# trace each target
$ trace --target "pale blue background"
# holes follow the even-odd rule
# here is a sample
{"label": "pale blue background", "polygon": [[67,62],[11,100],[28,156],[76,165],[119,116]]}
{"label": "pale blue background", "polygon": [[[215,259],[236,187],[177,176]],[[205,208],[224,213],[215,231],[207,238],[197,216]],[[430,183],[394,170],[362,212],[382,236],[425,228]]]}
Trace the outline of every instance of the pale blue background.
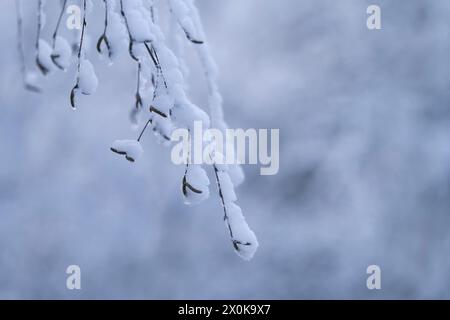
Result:
{"label": "pale blue background", "polygon": [[[225,100],[226,118],[233,128],[279,128],[281,133],[281,166],[277,176],[260,176],[258,167],[244,167],[248,179],[237,191],[242,208],[261,245],[252,262],[243,262],[233,252],[221,216],[220,202],[215,191],[207,202],[193,209],[182,204],[180,186],[183,169],[171,165],[169,150],[157,144],[151,135],[144,137],[144,156],[134,166],[107,150],[114,139],[135,137],[127,118],[134,97],[135,67],[126,54],[110,69],[91,52],[100,83],[97,94],[82,98],[77,112],[70,111],[68,95],[73,84],[73,67],[66,73],[55,73],[45,82],[46,94],[36,95],[22,90],[17,58],[14,1],[0,1],[0,282],[0,298],[168,298],[172,299],[261,298],[449,298],[450,282],[450,1],[283,0],[279,1],[245,0],[210,1],[197,0],[212,50],[220,69],[220,84]],[[189,54],[191,65],[190,92],[194,101],[205,108],[205,86],[195,54]],[[35,1],[26,0],[26,39],[28,66],[32,66],[35,25]],[[82,290],[77,292],[65,289],[66,266],[78,263],[82,270]],[[375,3],[382,5],[382,31],[369,31],[366,27],[366,6]],[[366,267],[374,263],[382,268],[382,291],[369,291],[366,287]],[[89,29],[94,42],[101,33],[101,9]],[[57,8],[48,11],[47,39],[53,29]]]}

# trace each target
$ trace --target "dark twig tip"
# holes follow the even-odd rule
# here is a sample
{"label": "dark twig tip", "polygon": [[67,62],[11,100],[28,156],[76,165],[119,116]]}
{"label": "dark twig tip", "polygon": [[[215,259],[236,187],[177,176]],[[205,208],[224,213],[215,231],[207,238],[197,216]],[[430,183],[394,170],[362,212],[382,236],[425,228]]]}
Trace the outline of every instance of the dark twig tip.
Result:
{"label": "dark twig tip", "polygon": [[183,30],[185,34],[187,39],[191,42],[195,44],[203,44],[204,42],[204,41],[197,39],[193,37],[192,36],[183,26]]}
{"label": "dark twig tip", "polygon": [[62,66],[61,66],[57,60],[57,59],[61,57],[60,56],[59,54],[52,54],[51,57],[52,62],[59,68],[59,69],[64,71],[66,69]]}
{"label": "dark twig tip", "polygon": [[36,64],[38,68],[44,76],[48,74],[49,70],[49,69],[44,66],[41,62],[38,56],[36,59]]}
{"label": "dark twig tip", "polygon": [[126,152],[122,151],[120,151],[112,147],[110,149],[111,151],[120,155],[126,155]]}
{"label": "dark twig tip", "polygon": [[197,189],[187,182],[186,175],[183,178],[183,182],[182,189],[184,196],[187,196],[187,189],[191,190],[193,192],[198,194],[202,194],[202,191]]}
{"label": "dark twig tip", "polygon": [[164,118],[167,118],[167,115],[166,114],[155,107],[154,106],[150,106],[149,110],[151,113],[155,113],[159,115]]}
{"label": "dark twig tip", "polygon": [[70,98],[70,102],[72,109],[76,109],[75,98],[75,94],[78,89],[78,84],[74,86],[71,91]]}

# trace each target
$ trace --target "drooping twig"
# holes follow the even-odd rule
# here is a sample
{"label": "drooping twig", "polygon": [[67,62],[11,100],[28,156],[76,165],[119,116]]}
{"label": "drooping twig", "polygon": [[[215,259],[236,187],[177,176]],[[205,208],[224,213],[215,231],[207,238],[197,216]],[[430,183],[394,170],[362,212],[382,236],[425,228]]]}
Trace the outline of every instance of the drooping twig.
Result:
{"label": "drooping twig", "polygon": [[168,1],[170,14],[171,13],[174,16],[178,24],[183,31],[187,39],[191,42],[195,44],[202,44],[205,42],[202,40],[198,39],[194,37],[191,33],[183,24],[180,20],[180,18],[174,14],[174,12],[171,6],[171,1]]}
{"label": "drooping twig", "polygon": [[156,22],[155,18],[155,14],[153,2],[152,3],[150,6],[150,14],[152,23],[155,24]]}
{"label": "drooping twig", "polygon": [[123,0],[120,0],[120,11],[124,21],[127,31],[129,38],[129,45],[128,49],[130,57],[137,62],[139,62],[139,59],[134,55],[133,50],[134,45],[136,41],[133,36],[130,30],[128,19],[125,13],[123,4]]}
{"label": "drooping twig", "polygon": [[[132,114],[135,114],[138,109],[142,107],[143,104],[141,94],[140,96],[141,76],[142,67],[140,59],[134,54],[133,49],[136,42],[131,32],[129,25],[128,18],[126,14],[124,9],[123,0],[120,0],[120,12],[122,16],[128,35],[129,41],[129,45],[128,49],[130,57],[137,62],[138,66],[137,73],[137,89],[135,95],[135,108]],[[148,121],[144,128],[144,132],[145,130],[149,122]]]}
{"label": "drooping twig", "polygon": [[135,107],[136,109],[140,109],[141,108],[143,104],[141,95],[140,95],[141,77],[141,71],[142,67],[140,61],[138,62],[137,79],[137,86],[135,96],[136,101],[135,102]]}
{"label": "drooping twig", "polygon": [[138,137],[137,141],[140,142],[141,139],[148,126],[152,121],[150,118],[146,123],[141,132],[140,133],[139,137]]}
{"label": "drooping twig", "polygon": [[58,36],[59,29],[61,22],[62,18],[64,14],[67,2],[67,0],[64,0],[61,9],[57,22],[54,32],[52,36],[52,48],[55,49],[57,34]]}
{"label": "drooping twig", "polygon": [[[140,133],[137,139],[137,140],[139,143],[149,125],[153,123],[153,119],[151,117],[146,123]],[[172,140],[167,136],[161,133],[160,133],[163,138],[168,141]],[[156,131],[156,128],[153,128],[153,131]]]}
{"label": "drooping twig", "polygon": [[[144,44],[155,67],[157,71],[157,80],[160,76],[163,81],[165,88],[168,89],[167,83],[161,66],[159,60],[155,47],[150,42],[144,42]],[[155,82],[157,82],[158,85],[158,81]],[[149,44],[149,43],[150,43],[150,47]]]}
{"label": "drooping twig", "polygon": [[[211,125],[223,131],[228,127],[224,119],[222,103],[222,97],[218,85],[215,64],[216,64],[210,51],[208,44],[204,43],[203,45],[196,47],[207,83],[209,96],[209,107],[211,118]],[[191,12],[195,28],[199,35],[204,39],[206,38],[203,26],[199,15],[198,10],[191,0],[184,2],[187,4]]]}
{"label": "drooping twig", "polygon": [[[189,148],[188,148],[185,171],[184,174],[182,182],[182,191],[184,196],[187,197],[188,195],[188,189],[193,192],[197,194],[201,194],[203,193],[202,191],[197,189],[190,184],[187,180],[187,175],[190,163],[189,158],[190,160],[190,153]],[[189,134],[188,139],[188,143],[190,146],[191,142],[191,136],[189,131],[188,129]]]}
{"label": "drooping twig", "polygon": [[101,55],[102,51],[101,47],[103,42],[104,42],[106,47],[108,51],[108,57],[111,58],[112,56],[112,52],[110,44],[106,34],[107,33],[108,23],[108,5],[107,0],[103,0],[105,8],[104,26],[104,30],[103,33],[98,40],[96,46],[97,50]]}
{"label": "drooping twig", "polygon": [[[59,27],[64,13],[67,2],[67,0],[64,0],[57,22],[54,32],[52,36],[52,49],[55,50],[56,43],[56,39],[59,31]],[[51,58],[53,62],[59,69],[64,70],[65,68],[56,60],[61,56],[58,54],[52,53],[51,56]]]}
{"label": "drooping twig", "polygon": [[17,20],[18,43],[18,51],[21,64],[20,68],[23,78],[24,82],[25,80],[26,72],[25,57],[22,39],[23,35],[23,23],[20,0],[16,0],[15,2],[16,6]]}
{"label": "drooping twig", "polygon": [[233,246],[236,251],[242,250],[238,247],[241,245],[246,246],[250,246],[253,244],[249,242],[242,242],[234,238],[233,230],[228,216],[226,203],[221,185],[220,179],[218,174],[219,170],[216,165],[217,164],[213,164],[213,166],[215,174],[216,181],[219,193],[219,197],[221,198],[221,203],[223,208],[224,214],[223,220],[224,220],[227,226],[229,233]]}
{"label": "drooping twig", "polygon": [[27,71],[26,67],[25,54],[23,44],[23,22],[21,6],[21,0],[15,0],[16,7],[17,21],[17,45],[20,63],[20,70],[24,87],[28,90],[35,92],[41,92],[40,88],[31,84],[27,82]]}
{"label": "drooping twig", "polygon": [[42,0],[38,0],[38,4],[37,23],[37,34],[35,46],[36,54],[36,64],[39,69],[42,73],[44,75],[46,75],[49,71],[49,69],[42,64],[39,57],[40,51],[40,38],[42,26],[42,13],[43,5]]}
{"label": "drooping twig", "polygon": [[80,80],[81,58],[82,54],[84,37],[86,25],[87,25],[86,20],[86,0],[83,0],[83,16],[82,29],[78,51],[77,58],[78,62],[77,63],[77,76],[76,83],[72,90],[71,89],[70,99],[71,107],[76,110],[75,99],[75,92],[78,90],[79,86]]}
{"label": "drooping twig", "polygon": [[143,106],[143,102],[142,97],[140,93],[141,83],[141,72],[142,66],[140,61],[138,62],[137,75],[137,83],[135,95],[135,104],[130,113],[130,118],[133,123],[138,123],[138,119],[137,118],[139,113]]}
{"label": "drooping twig", "polygon": [[199,40],[193,37],[187,29],[183,26],[182,26],[180,22],[179,23],[180,25],[185,34],[187,39],[191,42],[195,44],[202,44],[205,42],[201,40]]}

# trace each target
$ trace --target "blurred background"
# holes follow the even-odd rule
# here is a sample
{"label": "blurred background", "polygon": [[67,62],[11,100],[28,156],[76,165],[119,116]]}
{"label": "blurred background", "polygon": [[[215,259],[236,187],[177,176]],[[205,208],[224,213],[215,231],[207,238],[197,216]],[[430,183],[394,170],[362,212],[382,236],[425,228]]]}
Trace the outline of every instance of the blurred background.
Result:
{"label": "blurred background", "polygon": [[[259,176],[259,166],[244,166],[246,181],[236,191],[248,223],[258,237],[260,247],[252,261],[244,262],[233,251],[223,222],[220,201],[213,185],[210,199],[196,207],[184,206],[180,190],[183,168],[171,164],[170,149],[159,145],[149,132],[143,140],[145,154],[134,165],[108,151],[113,140],[136,137],[127,117],[134,100],[136,67],[125,52],[111,68],[92,49],[89,55],[99,78],[97,94],[80,98],[77,112],[70,109],[69,94],[74,82],[75,65],[65,72],[55,72],[41,82],[46,91],[38,95],[22,89],[16,45],[15,8],[13,0],[0,1],[0,155],[0,298],[121,299],[309,299],[450,298],[450,11],[450,1],[339,0],[225,1],[197,0],[211,49],[219,68],[219,83],[223,94],[226,119],[232,128],[280,128],[280,172],[274,176]],[[206,109],[206,84],[193,48],[188,44],[189,92],[194,102]],[[24,1],[24,27],[28,69],[33,69],[37,1]],[[81,267],[82,290],[66,290],[66,268],[73,263]],[[47,24],[43,34],[48,41],[57,20],[59,0],[46,0]],[[371,3],[381,6],[382,30],[368,31],[366,9]],[[102,6],[100,0],[94,0],[96,7],[90,18],[91,46],[101,33]],[[366,289],[366,267],[375,263],[381,267],[381,290]],[[168,12],[161,6],[161,17]]]}

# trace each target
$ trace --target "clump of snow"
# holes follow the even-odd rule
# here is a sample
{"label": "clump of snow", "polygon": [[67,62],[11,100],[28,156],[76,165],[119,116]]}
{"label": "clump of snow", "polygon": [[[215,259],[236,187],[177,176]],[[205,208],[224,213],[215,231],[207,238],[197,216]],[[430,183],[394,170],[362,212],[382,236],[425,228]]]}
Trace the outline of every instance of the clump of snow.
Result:
{"label": "clump of snow", "polygon": [[172,97],[171,97],[167,94],[158,94],[153,101],[151,107],[150,112],[156,113],[163,117],[165,117],[169,116],[171,110],[174,104],[174,101]]}
{"label": "clump of snow", "polygon": [[192,103],[186,103],[184,104],[175,104],[173,109],[172,116],[174,120],[178,127],[186,127],[192,132],[194,128],[194,122],[201,122],[204,127],[209,127],[210,125],[209,116],[201,109],[197,106]]}
{"label": "clump of snow", "polygon": [[198,33],[195,27],[194,18],[193,14],[194,14],[189,6],[182,0],[169,0],[170,7],[173,14],[176,18],[180,26],[184,32],[187,39],[196,44],[203,44],[203,40],[199,39]]}
{"label": "clump of snow", "polygon": [[110,150],[120,155],[124,155],[127,160],[131,162],[135,162],[142,154],[143,153],[143,149],[141,145],[138,141],[134,140],[115,140]]}
{"label": "clump of snow", "polygon": [[88,95],[93,94],[96,90],[98,85],[98,81],[94,68],[92,64],[89,60],[85,59],[82,59],[80,66],[78,87],[81,91],[83,94]]}
{"label": "clump of snow", "polygon": [[108,16],[108,25],[106,31],[106,35],[110,48],[109,59],[113,60],[126,48],[127,44],[127,35],[126,28],[123,23],[120,14],[116,10],[116,0],[107,0]]}
{"label": "clump of snow", "polygon": [[160,117],[159,115],[155,115],[152,119],[152,129],[157,138],[159,143],[165,143],[170,141],[173,128],[172,122],[170,118]]}
{"label": "clump of snow", "polygon": [[232,182],[234,186],[238,186],[242,184],[245,180],[245,176],[244,172],[242,168],[239,164],[231,164],[229,167],[228,172],[230,176]]}
{"label": "clump of snow", "polygon": [[240,207],[235,202],[237,199],[231,179],[228,171],[221,170],[219,166],[215,165],[215,172],[219,190],[219,194],[222,200],[222,204],[224,209],[224,221],[229,232],[233,247],[238,255],[245,260],[250,260],[255,253],[259,245],[256,237],[253,231],[249,227],[243,215]]}
{"label": "clump of snow", "polygon": [[184,196],[184,202],[189,205],[192,205],[200,203],[205,200],[209,197],[209,187],[210,182],[206,173],[204,169],[199,165],[189,165],[186,170],[186,173],[183,179],[182,187],[182,191]]}
{"label": "clump of snow", "polygon": [[40,83],[40,79],[39,75],[35,72],[31,71],[28,71],[25,75],[24,84],[27,89],[34,92],[38,92],[42,91],[42,88]]}
{"label": "clump of snow", "polygon": [[227,222],[232,228],[232,242],[236,252],[239,256],[245,260],[250,260],[254,255],[259,245],[256,237],[253,231],[249,227],[242,213],[241,208],[234,203],[227,203]]}
{"label": "clump of snow", "polygon": [[150,27],[148,22],[142,10],[143,6],[142,1],[138,0],[127,0],[122,2],[124,11],[127,19],[129,31],[134,41],[139,42],[150,41],[154,40],[152,34],[150,31]]}

